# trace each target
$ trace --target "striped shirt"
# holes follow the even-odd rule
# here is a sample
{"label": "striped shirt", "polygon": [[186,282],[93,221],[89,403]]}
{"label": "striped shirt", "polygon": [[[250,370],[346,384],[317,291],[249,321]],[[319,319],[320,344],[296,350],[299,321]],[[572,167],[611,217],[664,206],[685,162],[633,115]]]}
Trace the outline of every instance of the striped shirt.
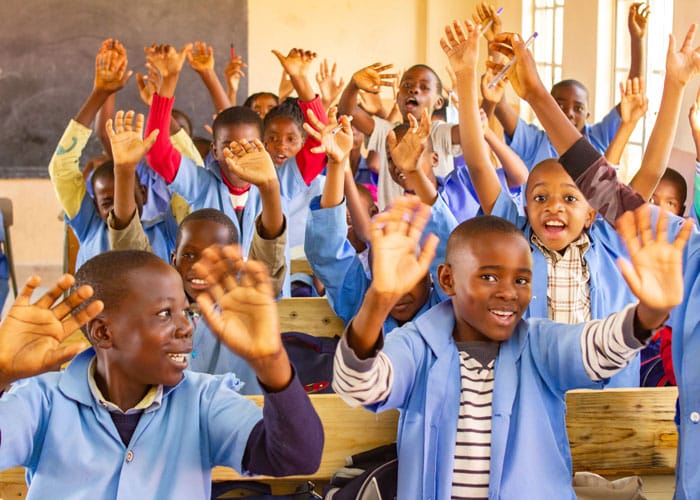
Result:
{"label": "striped shirt", "polygon": [[590,247],[590,239],[584,231],[579,237],[567,246],[563,254],[546,248],[533,231],[531,238],[532,243],[541,250],[547,262],[547,292],[548,318],[559,323],[574,324],[591,320],[590,289],[590,278],[589,271],[584,255]]}

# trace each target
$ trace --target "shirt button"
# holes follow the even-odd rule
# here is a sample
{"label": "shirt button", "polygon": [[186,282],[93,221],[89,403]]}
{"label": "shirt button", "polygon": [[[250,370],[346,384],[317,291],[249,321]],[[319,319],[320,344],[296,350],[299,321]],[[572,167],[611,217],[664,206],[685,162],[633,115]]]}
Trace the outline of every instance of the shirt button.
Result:
{"label": "shirt button", "polygon": [[691,422],[696,423],[700,422],[700,413],[694,411],[690,413],[690,418]]}
{"label": "shirt button", "polygon": [[127,463],[131,463],[134,457],[133,451],[131,450],[129,450],[126,455],[126,461]]}

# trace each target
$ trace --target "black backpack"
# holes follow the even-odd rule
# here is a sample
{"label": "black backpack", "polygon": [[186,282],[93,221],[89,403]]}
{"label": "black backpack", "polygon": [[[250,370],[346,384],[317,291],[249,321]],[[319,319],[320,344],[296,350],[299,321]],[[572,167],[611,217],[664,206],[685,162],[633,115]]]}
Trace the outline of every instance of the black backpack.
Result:
{"label": "black backpack", "polygon": [[347,466],[340,469],[333,476],[324,496],[325,500],[395,500],[397,495],[398,461],[396,443],[375,448],[371,450],[355,455],[346,458]]}
{"label": "black backpack", "polygon": [[283,332],[282,340],[291,362],[295,369],[298,377],[307,392],[317,394],[333,393],[331,385],[333,373],[333,362],[335,351],[339,341],[339,337],[317,337],[299,332]]}

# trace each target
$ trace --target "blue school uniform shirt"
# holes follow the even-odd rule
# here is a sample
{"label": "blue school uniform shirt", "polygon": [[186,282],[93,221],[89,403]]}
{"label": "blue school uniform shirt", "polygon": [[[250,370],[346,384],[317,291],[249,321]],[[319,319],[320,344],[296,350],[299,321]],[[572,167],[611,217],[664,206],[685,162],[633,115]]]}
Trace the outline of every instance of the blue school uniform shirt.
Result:
{"label": "blue school uniform shirt", "polygon": [[[529,170],[542,161],[549,158],[558,158],[559,156],[550,141],[545,131],[534,125],[526,123],[522,118],[518,118],[518,122],[512,137],[505,135],[506,142],[521,158]],[[622,119],[614,107],[601,121],[592,125],[585,124],[582,134],[600,153],[604,154],[618,129]]]}
{"label": "blue school uniform shirt", "polygon": [[[616,261],[618,257],[629,258],[624,245],[612,226],[597,216],[588,231],[590,246],[584,255],[589,271],[591,319],[601,319],[621,310],[627,305],[637,301],[618,269]],[[528,318],[548,318],[547,290],[548,280],[548,270],[546,258],[540,249],[531,241],[532,229],[526,217],[518,213],[517,205],[510,199],[509,195],[502,190],[490,215],[498,216],[510,221],[520,228],[525,235],[531,248],[533,260],[532,299],[524,317]],[[612,378],[607,387],[639,387],[640,356],[636,356],[627,367]]]}
{"label": "blue school uniform shirt", "polygon": [[[481,208],[477,193],[462,155],[455,157],[455,169],[444,177],[436,177],[438,191],[459,223],[477,216]],[[497,168],[496,173],[503,189],[509,193],[520,209],[522,205],[521,200],[521,187],[509,188],[503,168]]]}
{"label": "blue school uniform shirt", "polygon": [[[78,212],[72,219],[66,218],[66,222],[74,232],[80,244],[79,250],[77,255],[75,268],[79,269],[82,264],[91,258],[99,254],[110,250],[109,235],[109,230],[105,221],[100,218],[92,198],[86,194],[83,198]],[[178,225],[171,211],[169,210],[152,220],[141,220],[143,228],[155,255],[169,263],[171,254],[174,249]]]}
{"label": "blue school uniform shirt", "polygon": [[212,374],[223,374],[232,373],[240,382],[236,389],[243,395],[261,395],[262,391],[254,371],[247,362],[227,348],[213,333],[204,319],[200,317],[195,326],[193,334],[193,349],[189,363],[189,369],[195,372],[200,372]]}
{"label": "blue school uniform shirt", "polygon": [[143,413],[128,446],[124,445],[107,410],[94,399],[88,385],[88,366],[95,353],[90,349],[78,355],[65,371],[48,373],[18,382],[0,400],[0,427],[2,434],[0,445],[0,469],[21,465],[27,468],[27,477],[30,487],[27,499],[74,498],[79,491],[82,498],[89,489],[95,498],[130,500],[141,498],[185,499],[209,498],[211,490],[211,468],[216,465],[226,465],[242,472],[243,456],[251,430],[262,417],[262,411],[251,401],[239,395],[235,388],[237,381],[233,376],[213,376],[186,371],[180,383],[173,387],[165,387],[160,406]]}
{"label": "blue school uniform shirt", "polygon": [[[571,325],[558,324],[546,319],[520,320],[511,338],[501,343],[495,363],[492,418],[489,498],[520,499],[576,499],[571,483],[572,466],[565,422],[565,392],[577,388],[602,388],[603,382],[593,382],[585,371],[580,343],[583,324]],[[452,335],[455,324],[452,301],[446,300],[387,336],[382,351],[390,358],[393,369],[393,385],[386,401],[366,407],[376,412],[394,408],[401,409],[397,438],[399,466],[398,498],[428,498],[446,500],[450,498],[461,387],[459,353]]]}
{"label": "blue school uniform shirt", "polygon": [[[309,262],[315,274],[326,287],[326,296],[336,315],[342,319],[346,325],[357,314],[371,282],[371,274],[347,238],[346,201],[334,207],[320,208],[320,196],[312,201],[310,214],[307,223],[305,250]],[[444,259],[448,236],[457,225],[456,220],[440,196],[431,208],[431,217],[425,229],[423,238],[430,233],[436,234],[440,239],[430,270],[433,283],[427,301],[416,314],[415,318],[447,297],[437,283],[437,267]],[[389,316],[384,323],[384,331],[389,332],[398,326],[397,320]]]}

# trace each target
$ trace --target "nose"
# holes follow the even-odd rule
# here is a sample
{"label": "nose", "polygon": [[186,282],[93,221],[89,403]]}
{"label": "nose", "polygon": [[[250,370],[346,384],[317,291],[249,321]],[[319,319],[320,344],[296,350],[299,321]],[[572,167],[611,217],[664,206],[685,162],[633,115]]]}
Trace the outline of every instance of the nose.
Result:
{"label": "nose", "polygon": [[552,196],[548,198],[547,203],[545,209],[549,212],[558,212],[562,210],[562,206],[563,206],[561,201],[558,197],[554,196]]}
{"label": "nose", "polygon": [[507,300],[511,301],[517,299],[517,293],[515,285],[511,280],[501,280],[499,283],[499,287],[497,293],[498,297],[503,300]]}
{"label": "nose", "polygon": [[175,333],[175,337],[180,338],[187,338],[191,337],[193,332],[192,325],[187,315],[184,313],[180,315],[176,315],[175,323],[176,323]]}

